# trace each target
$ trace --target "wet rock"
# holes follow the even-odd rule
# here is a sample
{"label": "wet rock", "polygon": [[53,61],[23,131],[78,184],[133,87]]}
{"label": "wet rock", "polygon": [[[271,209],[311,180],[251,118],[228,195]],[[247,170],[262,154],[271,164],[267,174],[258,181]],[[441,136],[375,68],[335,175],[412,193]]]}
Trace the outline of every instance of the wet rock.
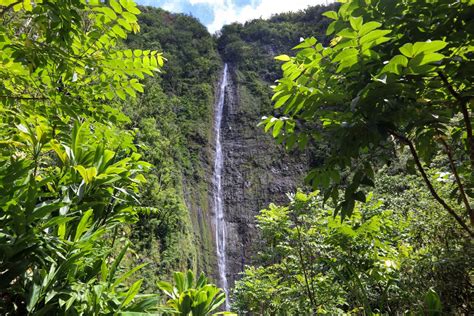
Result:
{"label": "wet rock", "polygon": [[238,82],[235,69],[230,68],[231,75],[226,92],[226,99],[224,109],[224,118],[222,124],[222,140],[224,157],[223,186],[225,219],[227,224],[227,276],[229,287],[233,286],[244,266],[255,262],[256,249],[259,239],[255,223],[255,216],[270,203],[282,204],[288,201],[286,194],[295,191],[296,187],[301,187],[307,159],[303,154],[290,155],[283,150],[282,146],[278,145],[270,135],[264,133],[262,127],[257,127],[260,117],[257,113],[270,113],[272,108],[263,108],[263,104],[256,98],[252,100],[252,95],[243,82]]}

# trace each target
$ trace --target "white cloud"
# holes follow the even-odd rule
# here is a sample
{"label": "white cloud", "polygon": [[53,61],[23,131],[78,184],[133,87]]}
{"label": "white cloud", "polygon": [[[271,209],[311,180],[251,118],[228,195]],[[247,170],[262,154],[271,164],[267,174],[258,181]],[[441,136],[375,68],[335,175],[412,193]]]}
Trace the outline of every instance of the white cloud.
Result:
{"label": "white cloud", "polygon": [[165,10],[172,12],[179,12],[181,9],[181,5],[179,2],[173,1],[167,1],[169,2],[165,2],[161,7]]}
{"label": "white cloud", "polygon": [[159,6],[168,11],[175,12],[193,13],[189,5],[208,5],[213,12],[209,12],[209,16],[213,16],[212,22],[206,25],[209,31],[213,33],[222,28],[222,26],[235,22],[243,23],[250,20],[260,18],[269,18],[271,15],[291,11],[298,11],[314,5],[323,4],[334,2],[334,0],[249,0],[250,4],[244,5],[236,5],[237,0],[137,0],[138,3],[146,5],[154,5]]}
{"label": "white cloud", "polygon": [[232,1],[228,0],[189,0],[190,3],[205,3],[210,4],[213,8],[214,14],[214,18],[213,22],[207,25],[208,30],[213,33],[220,29],[224,25],[236,22],[242,23],[253,19],[262,18],[269,18],[271,15],[285,12],[301,10],[313,5],[330,3],[334,1],[328,0],[262,0],[258,2],[253,0],[251,5],[247,5],[240,8],[234,5]]}
{"label": "white cloud", "polygon": [[189,3],[194,5],[195,4],[208,4],[212,6],[220,6],[225,5],[226,0],[189,0]]}

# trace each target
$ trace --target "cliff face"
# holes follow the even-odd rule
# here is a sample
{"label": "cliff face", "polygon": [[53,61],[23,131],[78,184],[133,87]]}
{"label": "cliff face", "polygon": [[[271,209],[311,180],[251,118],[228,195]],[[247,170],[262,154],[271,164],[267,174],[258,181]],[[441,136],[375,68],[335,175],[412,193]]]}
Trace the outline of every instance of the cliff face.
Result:
{"label": "cliff face", "polygon": [[319,34],[328,22],[319,15],[328,8],[316,7],[300,13],[278,15],[269,20],[255,20],[244,25],[234,24],[224,27],[219,38],[211,36],[202,24],[191,16],[170,13],[159,9],[141,7],[142,13],[139,17],[141,32],[128,38],[127,45],[132,48],[162,50],[167,58],[161,77],[148,81],[144,95],[136,106],[131,107],[132,120],[143,136],[141,140],[149,147],[147,160],[156,166],[145,194],[147,206],[154,206],[158,213],[143,217],[135,229],[138,253],[151,264],[145,275],[152,291],[155,278],[166,278],[170,271],[192,269],[196,272],[202,271],[218,280],[215,241],[212,174],[214,165],[213,115],[222,59],[230,65],[229,83],[226,92],[222,130],[222,141],[224,157],[223,186],[226,228],[227,277],[231,288],[244,265],[254,263],[260,237],[256,235],[255,216],[271,202],[286,203],[286,194],[301,185],[307,158],[296,152],[290,155],[257,125],[261,117],[272,112],[270,83],[280,76],[279,66],[273,59],[275,54],[284,53],[297,43],[300,36]]}
{"label": "cliff face", "polygon": [[284,54],[291,54],[291,48],[298,44],[300,37],[316,36],[319,41],[327,42],[325,31],[330,21],[321,15],[323,12],[334,9],[336,5],[312,7],[300,12],[277,15],[268,20],[259,19],[242,24],[233,24],[224,26],[217,41],[217,46],[222,59],[230,65],[231,74],[226,96],[222,129],[224,153],[224,186],[225,218],[227,225],[227,276],[229,287],[233,286],[244,266],[257,263],[257,251],[266,245],[261,245],[255,225],[255,216],[270,203],[287,203],[287,193],[295,192],[296,187],[303,187],[303,179],[308,165],[314,163],[309,156],[297,151],[289,153],[268,134],[264,133],[263,128],[257,126],[262,116],[271,114],[280,115],[274,112],[271,102],[271,83],[282,75],[280,66],[274,59],[275,55]]}
{"label": "cliff face", "polygon": [[296,186],[301,186],[307,158],[301,154],[288,154],[274,141],[270,135],[264,133],[263,129],[257,126],[262,113],[267,113],[271,110],[249,91],[244,79],[235,67],[230,67],[230,77],[226,93],[222,131],[224,159],[223,185],[225,209],[225,219],[227,227],[227,277],[231,288],[245,265],[253,264],[259,242],[255,224],[255,216],[270,203],[282,203],[287,201],[286,193],[295,191]]}

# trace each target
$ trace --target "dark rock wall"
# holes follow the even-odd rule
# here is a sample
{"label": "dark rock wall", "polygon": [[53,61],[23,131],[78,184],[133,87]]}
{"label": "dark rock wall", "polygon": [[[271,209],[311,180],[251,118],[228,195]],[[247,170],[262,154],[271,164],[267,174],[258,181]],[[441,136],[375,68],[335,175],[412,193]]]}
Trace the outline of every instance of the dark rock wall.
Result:
{"label": "dark rock wall", "polygon": [[265,108],[259,98],[252,94],[243,78],[239,78],[238,72],[234,67],[230,67],[229,84],[227,88],[222,129],[224,160],[224,172],[223,176],[224,186],[225,219],[227,223],[227,249],[228,277],[229,284],[231,288],[246,264],[252,264],[255,260],[256,250],[259,240],[255,223],[255,216],[270,203],[284,203],[288,201],[287,194],[302,186],[304,173],[307,159],[304,154],[298,153],[288,154],[269,134],[265,134],[262,127],[257,127],[262,113],[270,113],[272,108]]}

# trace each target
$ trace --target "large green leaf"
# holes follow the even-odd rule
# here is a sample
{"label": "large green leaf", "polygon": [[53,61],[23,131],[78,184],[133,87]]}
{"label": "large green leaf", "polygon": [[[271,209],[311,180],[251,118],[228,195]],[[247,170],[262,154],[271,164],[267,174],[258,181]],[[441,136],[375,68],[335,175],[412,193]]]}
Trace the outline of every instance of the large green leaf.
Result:
{"label": "large green leaf", "polygon": [[139,280],[134,283],[133,284],[128,291],[122,303],[121,304],[120,308],[127,307],[125,306],[129,305],[138,293],[142,284],[143,280]]}

